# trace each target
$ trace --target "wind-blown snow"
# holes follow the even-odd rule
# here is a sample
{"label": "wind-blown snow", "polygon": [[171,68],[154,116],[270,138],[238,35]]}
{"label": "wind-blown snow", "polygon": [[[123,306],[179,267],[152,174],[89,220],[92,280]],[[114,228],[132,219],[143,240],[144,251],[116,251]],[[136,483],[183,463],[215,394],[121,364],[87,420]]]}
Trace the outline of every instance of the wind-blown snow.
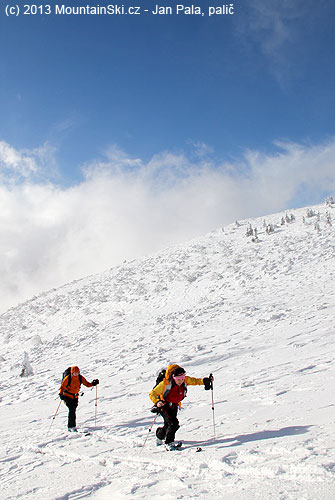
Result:
{"label": "wind-blown snow", "polygon": [[[330,500],[335,498],[334,322],[335,232],[331,224],[332,206],[325,205],[311,208],[317,214],[306,218],[307,209],[293,210],[295,220],[281,225],[282,214],[267,216],[266,223],[274,226],[275,232],[267,234],[263,219],[241,221],[196,240],[67,285],[34,298],[0,316],[1,348],[0,352],[1,380],[1,499],[67,500],[89,498],[96,500],[148,499],[303,500]],[[158,371],[171,362],[180,363],[190,376],[203,377],[213,371],[215,411],[212,411],[211,392],[199,387],[191,387],[179,416],[181,426],[176,438],[184,440],[184,451],[167,452],[155,447],[154,434],[159,418],[150,434],[149,429],[154,418],[148,396]],[[61,374],[67,366],[77,364],[87,379],[99,378],[97,409],[95,388],[85,390],[77,411],[78,429],[92,431],[90,436],[70,434],[66,431],[67,411],[63,403],[55,420]],[[20,378],[25,352],[34,374]],[[258,242],[245,235],[250,224],[258,230]],[[214,437],[213,412],[217,428]],[[196,454],[196,446],[201,446],[203,451]]]}

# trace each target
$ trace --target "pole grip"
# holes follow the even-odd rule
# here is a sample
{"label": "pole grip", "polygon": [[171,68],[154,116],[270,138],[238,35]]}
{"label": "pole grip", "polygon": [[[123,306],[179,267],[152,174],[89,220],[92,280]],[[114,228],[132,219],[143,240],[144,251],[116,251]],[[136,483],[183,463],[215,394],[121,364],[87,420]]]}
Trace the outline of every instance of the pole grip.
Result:
{"label": "pole grip", "polygon": [[213,379],[213,375],[211,372],[209,376],[210,380],[210,388],[213,392],[213,382],[212,377]]}

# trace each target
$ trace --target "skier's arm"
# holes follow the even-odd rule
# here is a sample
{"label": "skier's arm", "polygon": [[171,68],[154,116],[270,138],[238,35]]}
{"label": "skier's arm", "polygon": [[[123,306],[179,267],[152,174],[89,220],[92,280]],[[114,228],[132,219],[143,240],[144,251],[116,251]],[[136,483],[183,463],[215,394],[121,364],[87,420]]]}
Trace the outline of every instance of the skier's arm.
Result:
{"label": "skier's arm", "polygon": [[150,393],[149,396],[151,400],[154,404],[157,404],[158,401],[164,401],[163,397],[164,391],[164,382],[160,382]]}
{"label": "skier's arm", "polygon": [[185,379],[186,386],[187,385],[204,385],[204,382],[202,378],[198,378],[186,376]]}
{"label": "skier's arm", "polygon": [[82,381],[81,379],[82,384],[86,386],[87,387],[93,387],[93,384],[89,382],[84,378],[86,377],[81,376]]}

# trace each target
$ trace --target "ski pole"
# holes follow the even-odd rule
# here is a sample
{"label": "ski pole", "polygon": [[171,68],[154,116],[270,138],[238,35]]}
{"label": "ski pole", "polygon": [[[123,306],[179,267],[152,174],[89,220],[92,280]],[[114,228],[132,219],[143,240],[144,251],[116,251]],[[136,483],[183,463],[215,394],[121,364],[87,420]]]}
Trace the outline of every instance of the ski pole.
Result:
{"label": "ski pole", "polygon": [[213,387],[213,376],[214,375],[210,374],[210,379],[211,397],[212,401],[213,421],[214,437],[216,436],[215,429],[215,421],[214,408],[214,404]]}
{"label": "ski pole", "polygon": [[60,401],[56,411],[52,419],[52,421],[48,430],[47,435],[49,434],[51,427],[55,419],[60,407],[62,401]]}
{"label": "ski pole", "polygon": [[96,393],[95,408],[95,428],[97,424],[97,407],[98,403],[97,388],[97,384],[96,386]]}
{"label": "ski pole", "polygon": [[144,442],[140,451],[140,454],[145,446],[147,440],[151,431],[156,420],[159,414],[160,413],[157,413],[149,429],[148,428],[148,433]]}

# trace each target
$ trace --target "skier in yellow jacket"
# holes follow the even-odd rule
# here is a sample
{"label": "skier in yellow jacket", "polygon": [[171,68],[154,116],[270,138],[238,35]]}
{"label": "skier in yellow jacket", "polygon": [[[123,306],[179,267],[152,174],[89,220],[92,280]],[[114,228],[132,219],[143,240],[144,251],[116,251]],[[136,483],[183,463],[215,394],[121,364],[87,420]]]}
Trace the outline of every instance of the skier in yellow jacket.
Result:
{"label": "skier in yellow jacket", "polygon": [[167,449],[172,450],[176,449],[175,434],[179,427],[179,422],[177,418],[178,409],[181,405],[181,401],[185,398],[188,385],[204,385],[206,390],[210,390],[213,377],[197,378],[187,376],[184,369],[178,365],[174,364],[168,366],[163,380],[155,386],[148,396],[155,405],[153,412],[160,413],[164,420],[164,425],[156,430],[157,445],[162,445],[165,439]]}

